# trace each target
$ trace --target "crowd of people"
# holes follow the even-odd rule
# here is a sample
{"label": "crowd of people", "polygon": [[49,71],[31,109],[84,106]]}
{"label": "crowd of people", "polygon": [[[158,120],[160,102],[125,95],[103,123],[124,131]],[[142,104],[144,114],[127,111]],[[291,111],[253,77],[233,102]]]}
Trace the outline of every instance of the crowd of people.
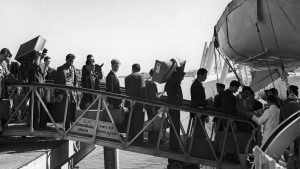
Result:
{"label": "crowd of people", "polygon": [[[255,92],[248,86],[243,86],[241,91],[238,95],[234,95],[239,89],[241,85],[239,81],[234,80],[230,82],[229,88],[225,89],[225,85],[221,83],[216,83],[216,88],[218,93],[213,100],[207,100],[203,84],[206,80],[208,71],[201,67],[197,72],[197,77],[192,84],[190,89],[191,101],[191,107],[197,109],[206,109],[210,107],[218,108],[223,114],[235,116],[241,116],[253,121],[259,126],[263,126],[262,142],[258,142],[259,145],[265,143],[269,136],[279,123],[300,109],[300,105],[298,99],[298,87],[292,85],[288,87],[287,94],[287,99],[283,100],[278,97],[278,91],[274,88],[265,91],[265,95],[261,98],[266,101],[268,105],[264,105],[255,98]],[[78,86],[78,79],[76,69],[73,64],[75,59],[75,55],[69,53],[66,57],[66,62],[55,70],[50,67],[51,58],[47,54],[47,50],[44,49],[42,53],[35,53],[30,67],[25,67],[17,61],[12,59],[12,55],[7,48],[3,48],[0,52],[0,99],[8,98],[9,91],[5,86],[6,82],[11,82],[16,81],[32,83],[45,83],[45,81],[54,81],[52,83],[69,86]],[[156,84],[152,79],[153,73],[153,69],[150,70],[147,78],[140,72],[141,66],[136,63],[132,65],[132,73],[125,78],[125,91],[126,95],[136,98],[146,99],[154,101],[159,99],[159,93]],[[154,106],[146,105],[139,103],[125,102],[120,99],[107,97],[107,101],[109,109],[132,109],[131,123],[129,129],[129,139],[133,139],[144,126],[145,111],[149,120],[156,115],[158,108]],[[102,65],[96,64],[93,55],[88,55],[86,59],[86,64],[82,67],[81,86],[85,88],[100,90],[103,77],[102,70]],[[167,98],[166,102],[170,104],[181,105],[183,101],[183,96],[181,84],[185,74],[183,68],[178,67],[167,81],[164,90],[167,94]],[[54,94],[56,99],[63,102],[67,100],[77,104],[82,109],[87,109],[95,99],[96,95],[85,93],[79,99],[75,92],[70,92],[62,90],[55,90]],[[105,81],[105,90],[112,93],[121,94],[121,89],[119,79],[117,74],[121,63],[118,59],[111,59],[111,70],[107,75]],[[180,133],[180,111],[170,108],[169,112],[170,118],[175,127],[170,127],[170,136],[169,141],[171,150],[178,151],[180,148],[178,139],[176,133]],[[47,128],[45,111],[40,104],[38,97],[36,95],[33,99],[34,103],[33,125],[34,129]],[[196,125],[194,136],[199,139],[205,139],[205,132],[200,122]],[[243,123],[236,122],[236,127],[238,132],[251,132],[251,128]],[[38,91],[46,103],[51,102],[50,91],[46,89]],[[158,132],[149,132],[149,141],[153,143],[158,136]],[[71,118],[67,118],[65,129],[71,126],[69,124],[75,120]],[[203,125],[208,117],[203,115],[199,118]],[[140,135],[135,141],[139,143],[143,142],[143,135]],[[191,113],[190,117],[193,121],[197,120],[195,113]],[[225,127],[221,122],[220,129]],[[30,119],[30,113],[28,113],[28,119]]]}

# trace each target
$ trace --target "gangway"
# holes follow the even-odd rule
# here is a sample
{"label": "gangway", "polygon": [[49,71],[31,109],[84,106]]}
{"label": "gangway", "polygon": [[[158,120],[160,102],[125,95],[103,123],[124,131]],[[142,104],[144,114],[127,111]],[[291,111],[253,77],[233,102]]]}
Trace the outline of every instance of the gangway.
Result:
{"label": "gangway", "polygon": [[[218,109],[206,108],[208,109],[195,109],[190,107],[188,103],[181,105],[174,105],[168,104],[162,101],[152,101],[130,97],[123,94],[116,94],[108,92],[104,90],[95,90],[51,84],[43,84],[35,83],[29,84],[20,83],[8,85],[13,89],[20,87],[28,89],[22,100],[16,105],[12,106],[11,113],[4,128],[2,135],[7,136],[29,136],[46,137],[90,143],[112,148],[166,158],[182,161],[183,164],[187,163],[191,163],[218,168],[249,168],[246,162],[247,155],[252,148],[253,139],[257,129],[253,123],[245,118],[227,115],[222,114]],[[133,139],[129,140],[128,135],[131,122],[132,109],[129,109],[129,117],[127,125],[122,128],[114,122],[115,115],[111,113],[106,100],[107,97],[121,99],[133,103],[140,103],[146,105],[156,106],[161,108],[157,115],[146,124]],[[181,133],[175,133],[181,149],[177,151],[169,150],[169,143],[161,144],[162,137],[169,134],[163,128],[164,121],[168,122],[173,129],[175,125],[169,115],[169,109],[173,109],[196,114],[196,119],[200,119],[201,116],[211,116],[216,117],[217,121],[213,131],[215,136],[213,139],[213,134],[204,132],[206,137],[203,139],[194,138],[194,133],[197,123],[201,126],[202,130],[205,131],[205,127],[201,120],[197,120],[186,128],[181,125]],[[42,89],[62,90],[68,93],[75,92],[78,94],[86,93],[91,94],[97,97],[90,106],[84,110],[77,110],[71,114],[77,114],[76,118],[74,119],[70,128],[65,128],[69,115],[68,104],[65,104],[64,108],[59,112],[50,111],[38,91]],[[33,123],[34,103],[37,99],[40,103],[45,110],[50,121],[47,129],[33,129]],[[159,136],[155,144],[150,144],[145,140],[141,143],[134,142],[138,136],[143,135],[150,125],[154,124],[155,120],[163,118],[159,131]],[[31,114],[30,125],[13,120],[21,107],[31,99],[29,109]],[[237,122],[247,124],[251,129],[251,133],[238,133],[235,124]],[[62,118],[58,120],[54,115],[61,114]],[[63,102],[66,103],[70,102],[67,96]],[[103,118],[104,113],[108,115],[108,120]],[[14,91],[10,96],[12,100]],[[96,106],[96,110],[91,109]]]}
{"label": "gangway", "polygon": [[[299,147],[300,141],[300,111],[298,111],[282,122],[273,132],[264,145],[261,146],[261,148],[256,147],[255,150],[255,161],[254,163],[256,168],[268,168],[262,166],[268,166],[269,169],[279,169],[283,168],[282,166],[278,165],[286,149],[294,142],[294,145],[298,143],[298,147],[296,146],[295,145],[294,149],[298,148],[298,150],[293,150],[298,152],[300,151]],[[300,161],[300,157],[298,153],[298,160],[297,158],[298,164]]]}

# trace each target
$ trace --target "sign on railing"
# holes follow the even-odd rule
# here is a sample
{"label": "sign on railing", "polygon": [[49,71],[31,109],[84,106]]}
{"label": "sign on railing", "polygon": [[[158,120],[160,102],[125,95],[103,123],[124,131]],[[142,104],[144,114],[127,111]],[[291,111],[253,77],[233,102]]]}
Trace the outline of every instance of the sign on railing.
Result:
{"label": "sign on railing", "polygon": [[[94,133],[94,129],[97,123],[97,121],[95,120],[85,118],[81,118],[69,132],[81,134],[90,135],[92,136]],[[112,123],[109,122],[99,121],[99,124],[98,124],[96,136],[113,139],[119,139],[117,130]]]}

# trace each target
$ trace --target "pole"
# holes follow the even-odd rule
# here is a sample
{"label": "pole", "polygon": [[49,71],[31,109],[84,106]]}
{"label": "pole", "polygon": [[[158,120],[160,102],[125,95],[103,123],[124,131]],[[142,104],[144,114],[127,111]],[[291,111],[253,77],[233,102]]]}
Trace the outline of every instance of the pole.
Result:
{"label": "pole", "polygon": [[107,147],[103,147],[104,149],[104,168],[107,169],[119,169],[119,161],[118,150],[111,148]]}

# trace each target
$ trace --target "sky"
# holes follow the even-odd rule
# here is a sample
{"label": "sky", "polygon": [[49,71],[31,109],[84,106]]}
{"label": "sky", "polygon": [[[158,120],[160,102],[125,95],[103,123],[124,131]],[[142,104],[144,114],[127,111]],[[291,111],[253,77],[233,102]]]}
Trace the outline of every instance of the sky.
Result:
{"label": "sky", "polygon": [[45,38],[47,41],[45,46],[48,50],[48,56],[52,57],[51,67],[56,68],[65,63],[65,56],[69,53],[73,53],[76,57],[74,65],[80,69],[85,62],[87,54],[91,54],[95,56],[96,63],[100,64],[104,63],[103,69],[104,75],[108,73],[110,69],[110,61],[115,58],[120,60],[122,63],[119,70],[119,75],[127,75],[131,73],[131,65],[138,62],[141,66],[141,72],[147,72],[153,68],[156,60],[164,61],[176,57],[186,60],[186,71],[199,68],[202,54],[205,42],[209,42],[213,36],[213,29],[230,0],[121,0],[0,0],[1,4],[0,9],[0,48],[9,48],[14,56],[15,56],[21,44],[39,35]]}

